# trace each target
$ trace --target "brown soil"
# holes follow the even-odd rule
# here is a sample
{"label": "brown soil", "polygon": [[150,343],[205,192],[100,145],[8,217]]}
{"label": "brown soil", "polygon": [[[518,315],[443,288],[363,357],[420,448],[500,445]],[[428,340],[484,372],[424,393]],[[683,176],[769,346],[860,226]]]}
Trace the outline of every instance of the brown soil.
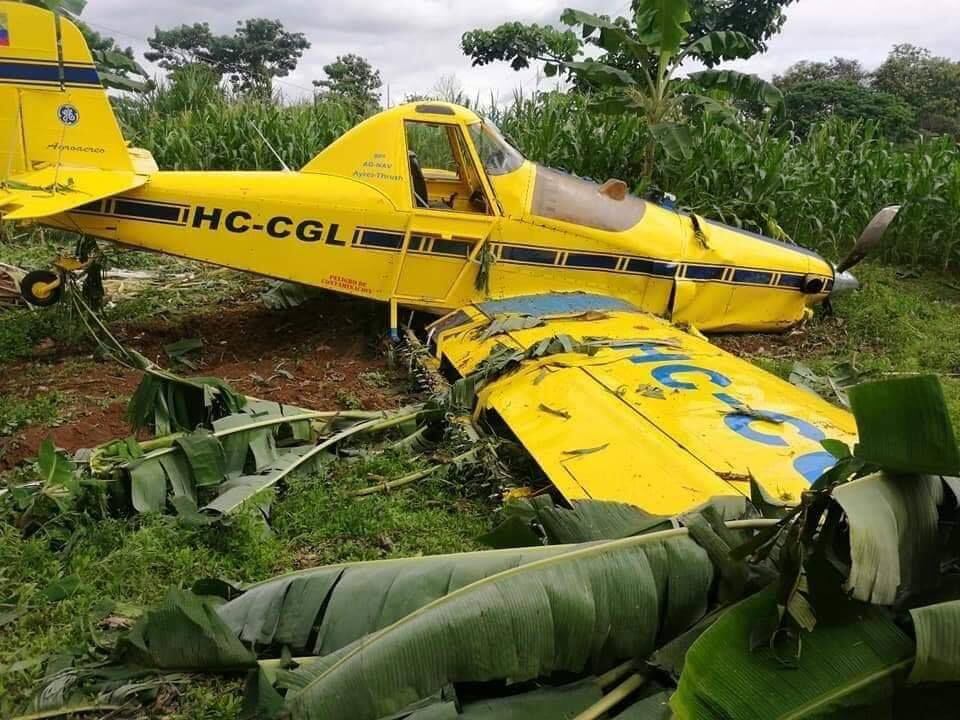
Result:
{"label": "brown soil", "polygon": [[792,360],[799,356],[808,357],[833,354],[837,349],[846,345],[847,331],[842,318],[831,316],[795,328],[781,334],[763,333],[753,333],[710,336],[711,342],[737,356],[750,359],[760,357],[773,359]]}
{"label": "brown soil", "polygon": [[[244,394],[313,409],[345,409],[350,406],[371,409],[395,408],[407,399],[408,381],[388,368],[382,339],[386,324],[386,309],[370,303],[329,295],[290,310],[271,311],[255,300],[229,301],[174,321],[159,319],[135,322],[112,328],[121,342],[167,368],[184,375],[216,376]],[[0,471],[8,469],[35,455],[42,440],[50,435],[58,446],[70,451],[94,446],[131,433],[124,416],[127,401],[140,380],[140,375],[109,361],[97,361],[88,354],[66,348],[38,350],[38,358],[6,367],[0,379],[0,395],[28,398],[38,393],[56,391],[64,401],[57,427],[31,425],[0,441]],[[183,368],[166,356],[163,346],[185,338],[201,338],[203,350],[190,356],[198,369]]]}

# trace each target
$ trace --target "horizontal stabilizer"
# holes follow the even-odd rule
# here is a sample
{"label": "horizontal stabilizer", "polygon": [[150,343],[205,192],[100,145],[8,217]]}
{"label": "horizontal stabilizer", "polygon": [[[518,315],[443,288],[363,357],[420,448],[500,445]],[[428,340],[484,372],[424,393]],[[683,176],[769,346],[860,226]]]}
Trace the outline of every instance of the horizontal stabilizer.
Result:
{"label": "horizontal stabilizer", "polygon": [[7,221],[37,219],[56,215],[104,198],[142,186],[148,180],[147,176],[125,171],[109,171],[92,168],[50,167],[12,177],[0,184],[0,219]]}

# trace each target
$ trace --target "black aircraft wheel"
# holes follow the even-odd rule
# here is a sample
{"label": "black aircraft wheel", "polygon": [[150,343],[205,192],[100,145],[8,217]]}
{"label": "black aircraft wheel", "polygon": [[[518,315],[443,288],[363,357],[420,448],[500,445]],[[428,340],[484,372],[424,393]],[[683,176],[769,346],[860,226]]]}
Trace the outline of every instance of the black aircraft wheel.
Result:
{"label": "black aircraft wheel", "polygon": [[20,283],[21,296],[29,303],[34,306],[43,307],[51,306],[59,301],[62,295],[62,287],[61,280],[57,273],[47,270],[38,270],[28,273]]}

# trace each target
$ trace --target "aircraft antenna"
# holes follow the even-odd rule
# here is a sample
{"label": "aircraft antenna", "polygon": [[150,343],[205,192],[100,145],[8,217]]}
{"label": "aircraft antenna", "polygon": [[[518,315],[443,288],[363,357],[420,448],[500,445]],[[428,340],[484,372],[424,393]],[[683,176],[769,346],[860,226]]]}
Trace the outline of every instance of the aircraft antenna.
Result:
{"label": "aircraft antenna", "polygon": [[291,172],[290,167],[285,163],[283,159],[264,135],[256,124],[250,120],[250,124],[281,165],[284,171]]}

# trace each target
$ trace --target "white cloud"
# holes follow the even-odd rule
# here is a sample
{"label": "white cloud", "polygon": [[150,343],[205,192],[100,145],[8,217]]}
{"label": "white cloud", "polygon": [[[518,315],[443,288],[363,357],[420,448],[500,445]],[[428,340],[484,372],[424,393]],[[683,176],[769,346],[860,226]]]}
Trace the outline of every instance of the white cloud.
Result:
{"label": "white cloud", "polygon": [[[93,27],[142,53],[154,27],[206,21],[219,33],[231,30],[238,19],[252,17],[279,18],[289,30],[302,32],[313,42],[296,71],[277,86],[290,96],[308,93],[313,79],[323,78],[322,67],[341,54],[358,53],[379,69],[394,103],[408,94],[427,91],[441,75],[455,75],[471,97],[504,99],[520,86],[529,94],[536,86],[536,71],[513,72],[504,62],[474,69],[458,47],[462,33],[478,27],[490,28],[507,21],[558,23],[562,8],[572,5],[589,11],[623,14],[629,0],[528,0],[522,4],[508,0],[342,0],[338,2],[302,3],[295,0],[244,0],[226,4],[209,0],[169,0],[158,3],[135,3],[130,0],[91,0],[83,16]],[[867,67],[878,65],[894,43],[907,42],[927,47],[935,53],[960,58],[960,37],[956,34],[960,12],[957,0],[918,0],[908,5],[898,0],[800,0],[788,8],[784,31],[770,42],[769,53],[730,66],[768,76],[801,59],[827,59],[835,55],[859,58]]]}

